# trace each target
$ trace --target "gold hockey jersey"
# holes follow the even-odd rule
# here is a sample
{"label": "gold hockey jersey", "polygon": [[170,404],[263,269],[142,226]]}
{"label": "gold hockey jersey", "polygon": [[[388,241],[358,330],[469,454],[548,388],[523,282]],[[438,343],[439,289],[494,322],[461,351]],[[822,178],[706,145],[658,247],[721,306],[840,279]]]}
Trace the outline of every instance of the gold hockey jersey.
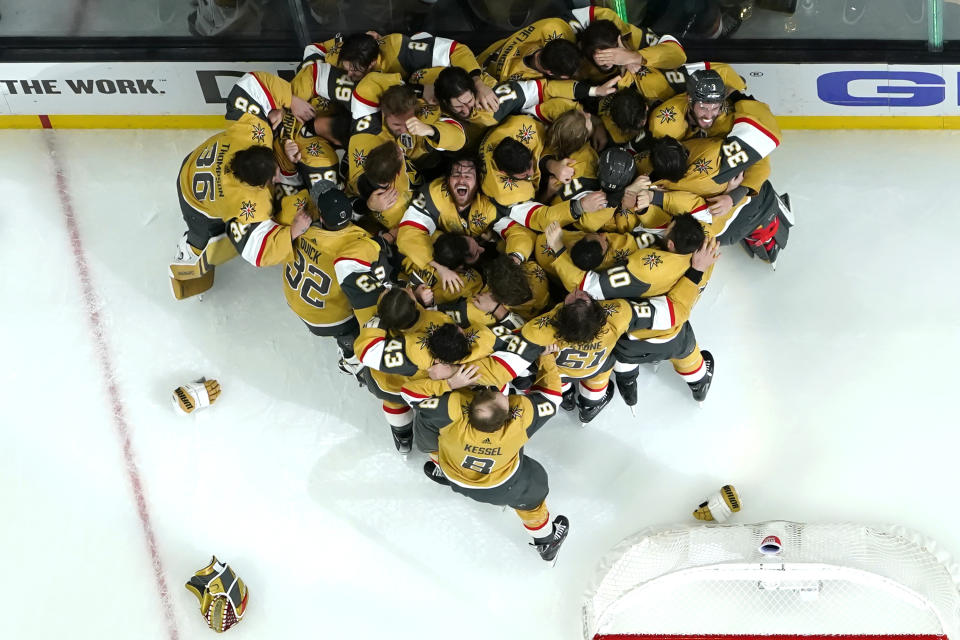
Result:
{"label": "gold hockey jersey", "polygon": [[[439,305],[438,308],[446,313],[458,324],[465,327],[471,325],[492,326],[501,324],[517,330],[527,321],[535,317],[544,311],[550,302],[549,282],[545,270],[535,262],[529,261],[522,264],[526,279],[533,295],[530,300],[518,305],[503,305],[511,315],[501,321],[496,320],[493,314],[485,312],[476,307],[473,295],[465,295],[451,302]],[[491,290],[485,285],[478,293],[485,293]]]}
{"label": "gold hockey jersey", "polygon": [[537,357],[543,348],[556,343],[560,350],[556,359],[558,369],[562,378],[587,379],[609,369],[613,365],[612,356],[613,348],[620,336],[630,331],[643,330],[665,321],[644,304],[618,299],[600,302],[607,315],[607,321],[593,340],[583,343],[570,343],[560,339],[556,334],[553,320],[564,303],[559,304],[548,312],[526,323],[521,330],[522,339],[536,348],[526,350],[531,358]]}
{"label": "gold hockey jersey", "polygon": [[[433,67],[458,66],[465,69],[468,73],[479,69],[475,56],[467,46],[456,41],[422,32],[410,36],[398,33],[385,35],[378,41],[380,52],[375,70],[385,73],[398,73],[406,80],[416,71]],[[339,56],[342,40],[336,37],[321,43],[314,43],[306,47],[304,53],[304,61],[320,60],[339,67]]]}
{"label": "gold hockey jersey", "polygon": [[341,230],[334,231],[323,229],[317,221],[294,242],[294,255],[284,266],[284,294],[290,308],[307,324],[319,331],[329,331],[331,336],[338,333],[338,328],[355,316],[361,326],[375,314],[377,301],[390,272],[389,262],[381,254],[381,247],[366,231],[352,224]]}
{"label": "gold hockey jersey", "polygon": [[[597,299],[623,298],[633,300],[667,293],[691,265],[691,255],[674,253],[655,246],[639,246],[645,239],[652,241],[648,234],[636,239],[631,235],[622,236],[634,241],[636,249],[612,266],[591,271],[581,270],[573,264],[569,252],[565,252],[557,258],[553,266],[566,290],[582,289]],[[612,239],[617,234],[606,234],[613,247]]]}
{"label": "gold hockey jersey", "polygon": [[[324,138],[316,135],[311,124],[305,125],[291,113],[285,113],[274,142],[274,151],[283,175],[283,183],[293,186],[309,186],[321,180],[330,181],[342,189],[344,185],[340,171],[340,157],[334,147]],[[285,140],[292,140],[297,144],[301,157],[299,162],[293,163],[287,157],[284,147]]]}
{"label": "gold hockey jersey", "polygon": [[[515,115],[508,118],[496,128],[491,130],[481,144],[481,157],[483,164],[483,173],[481,185],[482,192],[499,204],[505,206],[533,200],[540,182],[540,176],[538,164],[543,148],[545,131],[542,123],[532,117],[523,115]],[[508,175],[497,168],[493,160],[493,152],[499,142],[511,136],[531,150],[533,172],[529,178],[518,179]]]}
{"label": "gold hockey jersey", "polygon": [[568,21],[558,18],[546,18],[535,22],[503,40],[494,57],[486,62],[486,72],[502,81],[532,79],[542,77],[541,73],[527,66],[523,61],[524,57],[543,47],[550,40],[563,38],[575,43],[574,32]]}
{"label": "gold hockey jersey", "polygon": [[529,257],[532,244],[519,228],[495,224],[502,214],[498,208],[485,194],[478,192],[473,202],[462,212],[458,210],[449,192],[446,179],[441,177],[422,187],[412,199],[401,220],[397,240],[398,249],[419,269],[425,269],[433,259],[432,236],[438,231],[467,235],[478,239],[491,231],[499,234],[506,242],[505,253],[516,253],[523,259]]}
{"label": "gold hockey jersey", "polygon": [[447,478],[461,487],[492,488],[505,484],[519,469],[523,447],[531,436],[556,414],[562,395],[560,378],[555,364],[550,359],[539,371],[535,382],[529,394],[509,394],[509,420],[498,430],[492,433],[476,430],[468,421],[468,409],[474,394],[469,390],[460,390],[422,402],[418,407],[418,419],[425,432],[434,436],[427,448],[436,447],[438,462]]}

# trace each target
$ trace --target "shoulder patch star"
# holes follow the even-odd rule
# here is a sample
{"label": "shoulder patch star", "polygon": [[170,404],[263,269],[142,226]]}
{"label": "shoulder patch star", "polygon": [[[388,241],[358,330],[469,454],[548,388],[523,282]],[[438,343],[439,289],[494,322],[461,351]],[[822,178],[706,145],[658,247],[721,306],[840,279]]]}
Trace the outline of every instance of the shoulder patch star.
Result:
{"label": "shoulder patch star", "polygon": [[670,106],[661,109],[657,115],[660,124],[672,123],[677,120],[677,112],[674,107]]}
{"label": "shoulder patch star", "polygon": [[531,270],[532,274],[538,281],[543,282],[547,280],[547,275],[545,271],[538,265],[534,263]]}
{"label": "shoulder patch star", "polygon": [[298,212],[305,211],[307,203],[305,197],[298,197],[295,201],[295,206]]}
{"label": "shoulder patch star", "polygon": [[523,74],[519,73],[514,73],[509,76],[508,80],[513,81],[518,81],[523,80]]}
{"label": "shoulder patch star", "polygon": [[501,174],[499,178],[502,184],[502,187],[508,190],[512,190],[516,188],[518,183],[516,179],[512,177],[505,174]]}
{"label": "shoulder patch star", "polygon": [[547,256],[554,257],[556,256],[556,252],[551,248],[549,244],[545,243],[541,245],[542,253]]}
{"label": "shoulder patch star", "polygon": [[423,104],[416,109],[416,117],[421,120],[425,117],[433,114],[437,109],[435,106],[427,104]]}
{"label": "shoulder patch star", "polygon": [[415,71],[411,74],[408,82],[419,82],[424,77],[425,73],[425,69],[420,69]]}
{"label": "shoulder patch star", "polygon": [[255,124],[252,128],[252,140],[259,142],[264,142],[265,138],[265,128],[259,124]]}
{"label": "shoulder patch star", "polygon": [[320,146],[318,142],[314,141],[309,144],[306,149],[308,154],[315,157],[321,155],[321,150]]}
{"label": "shoulder patch star", "polygon": [[615,264],[621,265],[626,263],[629,256],[631,255],[632,251],[628,249],[619,249],[614,251],[613,260]]}
{"label": "shoulder patch star", "polygon": [[693,162],[693,166],[694,170],[701,174],[705,174],[711,171],[712,168],[710,159],[699,158]]}
{"label": "shoulder patch star", "polygon": [[537,327],[542,329],[553,324],[553,320],[554,320],[552,315],[546,315],[536,318],[534,321]]}
{"label": "shoulder patch star", "polygon": [[656,253],[650,253],[642,257],[642,264],[652,270],[657,267],[661,265],[663,262],[662,258]]}
{"label": "shoulder patch star", "polygon": [[545,36],[544,41],[549,42],[555,40],[562,39],[562,35],[556,31],[553,32]]}
{"label": "shoulder patch star", "polygon": [[509,411],[509,420],[515,420],[519,419],[523,416],[524,410],[521,406],[512,406]]}
{"label": "shoulder patch star", "polygon": [[243,201],[241,204],[239,217],[245,221],[254,217],[256,209],[256,204],[250,201]]}
{"label": "shoulder patch star", "polygon": [[612,303],[601,303],[601,306],[606,316],[610,316],[614,314],[618,308],[616,304]]}
{"label": "shoulder patch star", "polygon": [[487,227],[486,221],[486,217],[479,211],[473,211],[470,215],[470,224],[479,229],[483,229]]}
{"label": "shoulder patch star", "polygon": [[355,166],[359,167],[363,166],[367,158],[367,154],[363,150],[358,148],[353,153],[353,159]]}
{"label": "shoulder patch star", "polygon": [[434,323],[430,323],[425,329],[422,335],[417,338],[417,344],[420,349],[426,349],[426,345],[429,338],[440,326]]}
{"label": "shoulder patch star", "polygon": [[476,344],[479,338],[479,334],[477,330],[471,329],[472,330],[465,331],[464,334],[468,344],[472,348]]}
{"label": "shoulder patch star", "polygon": [[528,143],[533,138],[534,134],[534,129],[532,125],[522,125],[516,135],[517,139],[523,143]]}

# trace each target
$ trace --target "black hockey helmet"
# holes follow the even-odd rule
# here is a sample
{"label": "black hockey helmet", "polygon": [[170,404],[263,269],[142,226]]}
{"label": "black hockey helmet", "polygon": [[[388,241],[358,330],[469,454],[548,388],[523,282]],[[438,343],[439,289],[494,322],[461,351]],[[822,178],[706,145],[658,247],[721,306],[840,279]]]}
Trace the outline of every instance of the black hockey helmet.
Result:
{"label": "black hockey helmet", "polygon": [[617,147],[609,147],[600,154],[597,174],[602,189],[607,192],[613,192],[624,189],[633,179],[636,173],[636,167],[632,155],[624,149]]}
{"label": "black hockey helmet", "polygon": [[710,69],[696,70],[688,76],[686,86],[688,95],[693,102],[712,103],[722,103],[726,95],[726,88],[720,75],[717,71]]}
{"label": "black hockey helmet", "polygon": [[316,205],[324,228],[332,230],[342,229],[352,221],[352,207],[349,200],[342,190],[338,189],[332,181],[321,180],[310,187],[309,195]]}

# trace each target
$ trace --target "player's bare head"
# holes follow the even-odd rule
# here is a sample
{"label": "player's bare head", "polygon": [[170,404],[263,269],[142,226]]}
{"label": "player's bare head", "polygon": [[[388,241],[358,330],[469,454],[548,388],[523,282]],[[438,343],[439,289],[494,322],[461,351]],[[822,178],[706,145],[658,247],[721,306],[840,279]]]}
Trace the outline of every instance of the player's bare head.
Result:
{"label": "player's bare head", "polygon": [[234,154],[227,168],[228,172],[233,174],[237,179],[248,185],[260,187],[269,185],[275,176],[278,166],[272,149],[264,146],[254,146],[239,151]]}
{"label": "player's bare head", "polygon": [[338,60],[340,65],[347,73],[349,78],[354,82],[358,82],[369,72],[373,70],[378,59],[379,53],[379,44],[374,37],[366,33],[356,33],[344,38],[341,46]]}
{"label": "player's bare head", "polygon": [[643,95],[633,86],[615,93],[609,102],[609,112],[612,120],[625,134],[634,137],[644,130],[648,115],[648,105]]}
{"label": "player's bare head", "polygon": [[349,113],[343,109],[337,109],[332,113],[316,116],[313,121],[313,128],[315,133],[337,147],[346,148],[350,135],[351,118]]}
{"label": "player's bare head", "polygon": [[380,106],[381,110],[385,116],[393,116],[407,118],[414,117],[418,103],[418,99],[414,90],[410,85],[404,84],[398,84],[390,87],[383,92],[380,98]]}
{"label": "player's bare head", "polygon": [[585,58],[604,71],[611,69],[613,65],[602,66],[597,64],[594,56],[599,49],[620,48],[620,31],[612,21],[606,20],[596,20],[586,27],[578,36],[578,42]]}
{"label": "player's bare head", "polygon": [[470,342],[462,329],[454,323],[450,322],[437,327],[428,333],[426,340],[426,347],[433,358],[443,363],[450,364],[458,362],[466,358],[470,352]]}
{"label": "player's bare head", "polygon": [[674,253],[683,254],[692,254],[703,245],[705,238],[705,232],[700,222],[690,212],[674,217],[663,236],[667,248]]}
{"label": "player's bare head", "polygon": [[365,176],[375,185],[391,185],[404,168],[403,154],[399,146],[394,142],[386,142],[371,150],[364,163]]}
{"label": "player's bare head", "polygon": [[434,241],[433,248],[434,260],[443,266],[453,270],[459,270],[468,265],[476,263],[482,253],[483,249],[475,239],[469,236],[449,233],[442,233]]}
{"label": "player's bare head", "polygon": [[555,79],[571,79],[578,71],[582,61],[581,52],[575,43],[565,39],[555,39],[547,43],[539,52],[539,63],[546,76]]}
{"label": "player's bare head", "polygon": [[500,430],[510,417],[509,404],[509,399],[499,391],[494,388],[484,388],[476,391],[468,409],[468,421],[473,428],[486,433],[492,433]]}
{"label": "player's bare head", "polygon": [[476,105],[476,100],[474,84],[466,70],[456,66],[452,66],[443,69],[439,74],[434,84],[435,95],[439,103],[444,110],[460,118],[469,118]]}
{"label": "player's bare head", "polygon": [[606,313],[602,305],[583,290],[576,289],[564,298],[564,303],[555,315],[553,321],[556,337],[570,344],[578,344],[592,341],[598,336],[606,322]]}
{"label": "player's bare head", "polygon": [[555,153],[557,159],[567,158],[587,144],[592,132],[592,125],[589,115],[578,109],[571,109],[557,118],[548,128],[545,142],[545,146]]}
{"label": "player's bare head", "polygon": [[380,322],[380,328],[386,331],[401,332],[413,326],[419,318],[419,309],[412,291],[403,287],[393,287],[386,290],[380,297],[377,307],[377,312]]}
{"label": "player's bare head", "polygon": [[533,157],[531,151],[518,140],[508,137],[500,141],[494,149],[492,156],[493,161],[497,168],[513,178],[527,177],[532,171]]}
{"label": "player's bare head", "polygon": [[586,235],[575,243],[570,250],[570,254],[571,260],[577,268],[586,271],[596,270],[602,262],[608,245],[605,234],[595,233],[591,233]]}
{"label": "player's bare head", "polygon": [[499,303],[510,306],[521,305],[533,299],[533,293],[523,266],[515,262],[509,255],[499,255],[488,263],[485,269],[485,279],[493,296]]}
{"label": "player's bare head", "polygon": [[479,189],[479,178],[478,173],[479,161],[477,157],[471,154],[462,154],[453,157],[447,166],[446,177],[447,187],[456,206],[461,209],[472,203]]}
{"label": "player's bare head", "polygon": [[656,140],[651,144],[651,152],[650,157],[653,168],[651,180],[667,180],[675,182],[680,180],[687,171],[689,152],[683,144],[671,137],[667,136]]}

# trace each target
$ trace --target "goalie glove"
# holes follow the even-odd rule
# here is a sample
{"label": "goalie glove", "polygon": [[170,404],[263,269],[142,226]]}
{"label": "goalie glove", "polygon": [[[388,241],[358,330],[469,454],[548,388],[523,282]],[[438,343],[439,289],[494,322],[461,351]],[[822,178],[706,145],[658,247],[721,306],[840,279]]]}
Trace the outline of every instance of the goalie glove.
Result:
{"label": "goalie glove", "polygon": [[214,556],[209,564],[195,573],[184,586],[198,598],[201,612],[211,629],[219,633],[225,631],[240,621],[244,615],[248,599],[248,588],[229,566],[221,562]]}
{"label": "goalie glove", "polygon": [[172,401],[175,408],[183,414],[188,414],[211,405],[218,399],[221,389],[217,380],[208,380],[202,378],[193,382],[187,383],[175,389],[172,395]]}
{"label": "goalie glove", "polygon": [[712,495],[705,501],[700,504],[693,514],[696,519],[721,523],[726,521],[733,513],[741,511],[741,500],[735,488],[731,485],[724,485],[721,489]]}

